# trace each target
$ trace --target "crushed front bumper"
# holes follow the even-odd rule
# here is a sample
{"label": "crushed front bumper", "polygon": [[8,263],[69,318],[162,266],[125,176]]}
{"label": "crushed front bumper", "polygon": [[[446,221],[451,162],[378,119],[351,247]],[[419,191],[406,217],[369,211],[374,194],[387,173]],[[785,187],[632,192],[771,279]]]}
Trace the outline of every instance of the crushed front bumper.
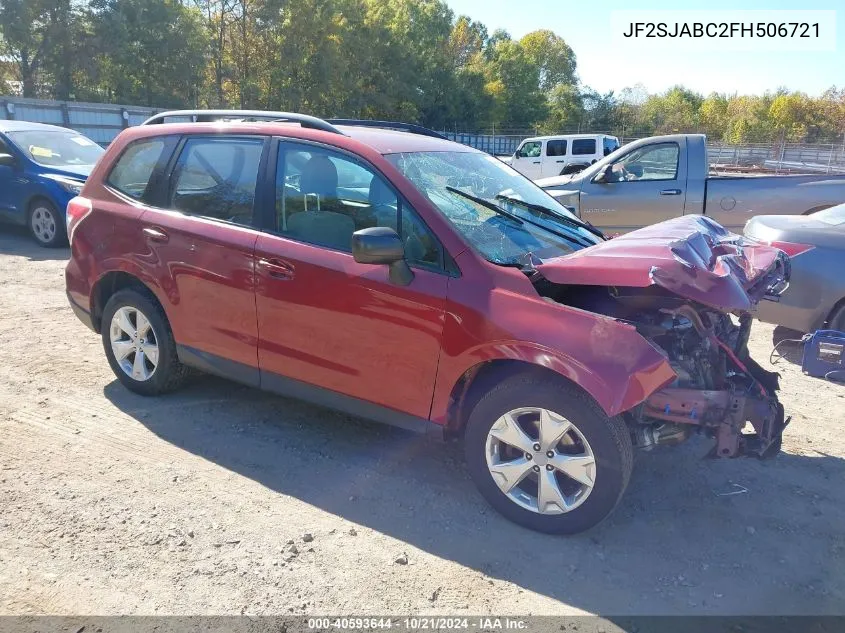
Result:
{"label": "crushed front bumper", "polygon": [[[642,414],[650,418],[681,424],[690,424],[708,429],[717,441],[710,456],[721,457],[753,456],[763,459],[773,457],[780,451],[783,432],[789,421],[784,414],[784,409],[775,396],[746,393],[734,393],[730,391],[708,391],[669,387],[654,393],[644,402]],[[754,429],[754,433],[742,433],[747,421]]]}

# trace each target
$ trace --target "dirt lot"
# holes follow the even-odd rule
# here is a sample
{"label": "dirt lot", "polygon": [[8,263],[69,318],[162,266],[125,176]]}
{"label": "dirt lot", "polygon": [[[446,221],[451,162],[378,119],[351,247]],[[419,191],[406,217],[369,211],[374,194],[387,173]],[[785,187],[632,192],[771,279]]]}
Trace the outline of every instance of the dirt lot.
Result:
{"label": "dirt lot", "polygon": [[[794,420],[786,433],[783,454],[771,462],[701,460],[710,445],[704,440],[640,455],[627,495],[613,517],[588,534],[568,538],[537,535],[510,524],[486,507],[462,466],[461,449],[203,376],[178,393],[158,400],[129,394],[114,378],[103,355],[100,339],[78,322],[65,302],[63,272],[67,251],[39,250],[22,233],[3,227],[0,240],[0,614],[191,614],[196,613],[503,614],[845,614],[845,388],[803,376],[797,367],[784,360],[782,400]],[[773,328],[756,324],[751,343],[757,359],[766,359],[772,346]]]}

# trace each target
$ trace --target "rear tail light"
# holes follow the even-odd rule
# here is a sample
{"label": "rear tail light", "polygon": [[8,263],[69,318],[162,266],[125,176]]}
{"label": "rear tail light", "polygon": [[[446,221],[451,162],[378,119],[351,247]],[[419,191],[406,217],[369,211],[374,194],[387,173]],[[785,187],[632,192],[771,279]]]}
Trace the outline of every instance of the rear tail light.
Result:
{"label": "rear tail light", "polygon": [[780,241],[773,241],[768,244],[781,250],[790,257],[794,257],[810,250],[814,248],[814,246],[805,244],[795,243]]}
{"label": "rear tail light", "polygon": [[78,196],[69,201],[66,210],[66,216],[67,232],[69,243],[72,239],[74,231],[79,224],[92,210],[92,204],[89,199]]}

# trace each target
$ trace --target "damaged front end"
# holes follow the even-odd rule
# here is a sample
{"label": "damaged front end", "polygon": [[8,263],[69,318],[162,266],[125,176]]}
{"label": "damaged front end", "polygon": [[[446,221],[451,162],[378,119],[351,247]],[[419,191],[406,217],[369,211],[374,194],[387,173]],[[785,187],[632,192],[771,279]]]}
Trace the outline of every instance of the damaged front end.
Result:
{"label": "damaged front end", "polygon": [[[747,345],[752,319],[747,313],[740,316],[738,325],[728,315],[710,311],[700,313],[687,304],[674,309],[665,309],[659,318],[650,323],[638,323],[638,330],[666,353],[678,378],[673,384],[656,392],[628,414],[637,445],[644,448],[683,441],[694,430],[704,432],[716,440],[711,456],[734,457],[745,455],[765,458],[775,456],[780,450],[782,433],[787,423],[782,405],[777,400],[778,375],[763,369],[748,354]],[[748,422],[754,432],[743,433]]]}
{"label": "damaged front end", "polygon": [[765,370],[750,357],[747,346],[755,304],[765,296],[779,295],[788,283],[789,259],[776,249],[749,244],[705,218],[685,219],[651,227],[538,266],[530,278],[538,292],[549,300],[620,319],[635,326],[638,332],[665,355],[677,378],[624,414],[636,445],[644,449],[683,442],[695,431],[716,439],[711,455],[721,457],[753,456],[766,459],[779,453],[783,430],[789,422],[777,397],[779,375]]}

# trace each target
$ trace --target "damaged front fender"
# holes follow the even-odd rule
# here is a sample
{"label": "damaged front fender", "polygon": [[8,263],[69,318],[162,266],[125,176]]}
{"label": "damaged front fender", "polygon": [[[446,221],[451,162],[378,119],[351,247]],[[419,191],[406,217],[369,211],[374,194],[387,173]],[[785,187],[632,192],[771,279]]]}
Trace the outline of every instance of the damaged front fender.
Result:
{"label": "damaged front fender", "polygon": [[652,393],[676,379],[676,375],[665,355],[638,332],[634,326],[609,317],[543,300],[527,302],[517,294],[494,291],[487,299],[496,305],[489,308],[502,316],[495,331],[491,331],[489,322],[484,323],[475,312],[456,305],[446,320],[431,419],[440,424],[447,424],[450,400],[455,398],[465,378],[484,364],[499,361],[518,361],[550,370],[577,384],[593,398],[608,416],[615,416],[641,403]]}

